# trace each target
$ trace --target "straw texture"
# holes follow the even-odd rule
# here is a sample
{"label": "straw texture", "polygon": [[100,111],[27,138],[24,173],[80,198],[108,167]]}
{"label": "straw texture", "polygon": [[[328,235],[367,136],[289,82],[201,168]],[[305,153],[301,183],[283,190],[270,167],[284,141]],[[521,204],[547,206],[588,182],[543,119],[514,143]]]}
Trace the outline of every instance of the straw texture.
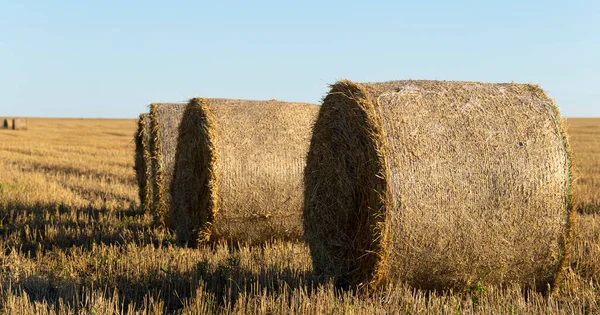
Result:
{"label": "straw texture", "polygon": [[136,177],[138,185],[138,190],[140,202],[140,206],[146,213],[151,213],[152,207],[151,159],[150,144],[150,118],[148,114],[140,114],[138,121],[138,128],[135,137],[135,142],[136,146],[135,153],[135,161],[134,168],[136,172]]}
{"label": "straw texture", "polygon": [[174,200],[174,217],[178,239],[189,242],[222,240],[255,244],[274,239],[299,239],[303,233],[301,219],[303,195],[303,174],[313,123],[319,109],[319,105],[273,101],[257,101],[222,99],[196,99],[191,100],[181,123],[173,188]]}
{"label": "straw texture", "polygon": [[371,289],[389,282],[404,281],[416,287],[427,289],[463,289],[480,281],[485,284],[517,283],[543,291],[555,282],[566,263],[570,245],[571,199],[570,153],[566,135],[556,106],[538,86],[524,84],[491,84],[470,82],[420,81],[396,81],[381,83],[357,83],[342,80],[334,85],[325,99],[314,128],[305,174],[305,204],[304,217],[305,237],[310,247],[315,273],[336,277],[337,284]]}

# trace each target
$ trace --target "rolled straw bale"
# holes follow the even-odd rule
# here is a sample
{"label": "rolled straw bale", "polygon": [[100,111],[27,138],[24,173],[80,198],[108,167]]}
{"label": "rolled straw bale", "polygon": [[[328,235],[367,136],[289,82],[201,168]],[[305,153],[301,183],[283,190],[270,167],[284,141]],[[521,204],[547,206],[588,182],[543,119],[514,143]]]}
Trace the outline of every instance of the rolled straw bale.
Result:
{"label": "rolled straw bale", "polygon": [[138,128],[135,137],[136,150],[135,151],[135,168],[141,208],[147,213],[151,213],[152,201],[151,164],[150,139],[150,118],[148,114],[140,114],[138,121]]}
{"label": "rolled straw bale", "polygon": [[15,130],[27,130],[27,122],[25,118],[14,118],[12,121],[12,128]]}
{"label": "rolled straw bale", "polygon": [[170,229],[174,229],[171,213],[171,192],[170,187],[172,181],[179,126],[186,104],[184,103],[154,103],[150,105],[150,125],[151,131],[150,140],[151,160],[152,196],[153,196],[151,208],[155,224],[164,226]]}
{"label": "rolled straw bale", "polygon": [[418,81],[395,81],[383,83],[357,83],[342,80],[332,86],[315,123],[305,171],[305,196],[304,227],[316,274],[334,277],[338,285],[363,287],[367,291],[382,284],[401,281],[425,289],[460,289],[478,283],[501,285],[516,283],[543,291],[556,280],[566,264],[570,241],[571,203],[570,151],[558,109],[539,87],[526,84],[491,84],[470,82]]}
{"label": "rolled straw bale", "polygon": [[4,118],[2,121],[2,128],[7,129],[13,129],[13,119],[11,118]]}
{"label": "rolled straw bale", "polygon": [[190,101],[181,122],[173,188],[173,214],[178,240],[193,243],[219,240],[249,244],[258,244],[272,239],[297,240],[302,237],[303,173],[313,124],[320,106],[312,104],[283,102],[274,100],[264,101],[195,98]]}

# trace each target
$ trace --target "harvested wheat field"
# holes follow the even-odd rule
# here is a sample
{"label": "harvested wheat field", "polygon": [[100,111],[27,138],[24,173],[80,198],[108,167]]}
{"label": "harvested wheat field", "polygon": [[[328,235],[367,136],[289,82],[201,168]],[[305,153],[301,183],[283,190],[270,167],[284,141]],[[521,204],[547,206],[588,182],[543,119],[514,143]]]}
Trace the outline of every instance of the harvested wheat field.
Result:
{"label": "harvested wheat field", "polygon": [[8,314],[415,314],[419,313],[472,314],[592,314],[600,312],[600,299],[597,292],[600,282],[600,214],[592,210],[600,208],[598,204],[600,119],[568,119],[566,125],[571,141],[576,175],[575,184],[583,184],[576,214],[572,261],[565,272],[561,285],[551,298],[515,285],[500,287],[482,283],[454,292],[431,292],[415,289],[405,284],[391,284],[369,296],[337,291],[331,283],[320,284],[313,272],[310,250],[301,242],[276,242],[254,247],[221,245],[203,246],[197,249],[178,246],[173,233],[153,223],[152,215],[140,208],[134,162],[136,120],[48,119],[28,119],[28,132],[0,130],[0,248],[0,312]]}
{"label": "harvested wheat field", "polygon": [[600,139],[597,134],[600,134],[600,125],[597,119],[587,118],[585,119],[569,119],[567,125],[573,149],[575,178],[574,194],[579,205],[579,211],[585,213],[600,213]]}
{"label": "harvested wheat field", "polygon": [[570,249],[571,201],[571,179],[569,146],[558,110],[541,89],[534,85],[438,81],[398,81],[365,84],[341,81],[332,86],[315,125],[306,167],[305,230],[316,272],[335,277],[340,285],[376,288],[390,282],[405,282],[417,288],[443,290],[462,290],[478,283],[501,285],[515,283],[542,291],[554,284],[568,261],[566,256]]}
{"label": "harvested wheat field", "polygon": [[299,240],[302,235],[303,172],[313,124],[320,106],[312,104],[272,101],[259,101],[197,98],[190,101],[183,115],[177,139],[166,139],[178,142],[174,170],[175,175],[172,188],[173,204],[173,215],[178,238],[186,242],[226,240],[235,243],[257,244],[272,240]]}

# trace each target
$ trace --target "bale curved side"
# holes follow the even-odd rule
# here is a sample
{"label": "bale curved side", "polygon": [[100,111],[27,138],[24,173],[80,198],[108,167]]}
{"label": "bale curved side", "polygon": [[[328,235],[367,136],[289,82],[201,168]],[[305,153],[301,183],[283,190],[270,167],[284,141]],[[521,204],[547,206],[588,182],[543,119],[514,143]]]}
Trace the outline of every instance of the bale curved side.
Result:
{"label": "bale curved side", "polygon": [[[553,102],[537,86],[518,84],[487,84],[471,82],[397,81],[373,84],[353,84],[344,80],[335,84],[324,102],[322,111],[316,123],[306,170],[305,226],[315,269],[358,286],[393,281],[403,281],[423,289],[460,289],[480,281],[486,284],[520,283],[524,286],[543,290],[555,283],[568,255],[570,228],[570,159],[567,140],[558,122]],[[355,186],[382,195],[383,233],[354,234],[327,230],[332,223],[341,231],[369,222],[361,214],[373,204],[359,204]],[[372,123],[382,126],[371,134],[357,128],[346,113],[369,113],[366,103],[374,104]],[[390,173],[381,179],[386,184],[378,186],[356,176],[357,171],[377,158],[382,161],[378,174]],[[362,244],[378,243],[382,250],[376,255],[356,244],[354,238],[363,238]],[[376,267],[359,265],[360,253],[376,258]],[[379,151],[362,157],[356,152],[369,152],[374,142],[381,143]],[[338,267],[344,261],[357,269]],[[338,202],[336,196],[343,196],[346,201]],[[327,131],[337,125],[335,132]]]}
{"label": "bale curved side", "polygon": [[[256,244],[275,239],[290,240],[300,239],[302,232],[301,219],[303,186],[302,175],[306,160],[312,125],[318,111],[319,105],[299,103],[221,99],[193,99],[185,115],[193,115],[182,119],[186,122],[181,124],[176,170],[173,187],[175,216],[178,223],[178,234],[182,240],[225,241],[236,243]],[[214,124],[211,128],[206,123],[209,111],[214,116]],[[204,196],[206,188],[216,195],[209,198]],[[206,167],[207,160],[215,163],[214,167]],[[209,186],[205,183],[207,178],[213,178]],[[191,215],[200,215],[196,220],[190,219]],[[207,143],[215,147],[207,150]],[[209,202],[204,202],[202,198],[208,198]]]}
{"label": "bale curved side", "polygon": [[160,129],[159,125],[158,104],[150,104],[151,130],[151,146],[150,144],[152,160],[151,168],[152,188],[152,204],[151,208],[154,222],[155,225],[165,225],[165,218],[166,207],[164,201],[164,183],[163,166],[161,162],[161,146],[162,148]]}
{"label": "bale curved side", "polygon": [[562,236],[562,242],[561,246],[562,250],[560,257],[561,260],[559,269],[555,277],[551,287],[551,294],[556,293],[562,283],[565,270],[569,267],[572,255],[573,232],[573,225],[575,218],[575,213],[574,208],[576,195],[574,197],[573,187],[574,161],[572,157],[572,151],[566,127],[565,120],[561,115],[559,109],[552,100],[547,97],[543,90],[539,89],[540,97],[545,98],[553,116],[556,125],[556,129],[560,135],[566,154],[566,161],[568,169],[567,193],[564,197],[564,203],[566,208],[565,221],[566,228]]}
{"label": "bale curved side", "polygon": [[211,235],[211,227],[218,210],[217,194],[218,188],[218,158],[215,119],[205,99],[193,98],[189,103],[184,113],[179,129],[179,137],[174,171],[175,177],[172,188],[173,202],[173,219],[178,241],[189,243],[194,246],[199,242],[207,241]]}

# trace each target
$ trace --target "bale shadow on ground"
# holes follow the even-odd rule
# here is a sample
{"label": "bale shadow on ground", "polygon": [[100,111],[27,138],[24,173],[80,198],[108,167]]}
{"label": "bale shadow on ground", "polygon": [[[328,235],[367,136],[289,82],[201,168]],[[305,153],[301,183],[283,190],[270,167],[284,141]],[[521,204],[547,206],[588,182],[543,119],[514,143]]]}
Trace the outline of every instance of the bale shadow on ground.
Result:
{"label": "bale shadow on ground", "polygon": [[251,271],[240,266],[238,260],[232,258],[213,266],[207,261],[201,261],[193,268],[184,272],[175,272],[168,270],[149,270],[145,273],[134,277],[126,275],[119,276],[111,280],[104,280],[96,281],[92,284],[85,281],[78,283],[63,281],[52,276],[36,274],[29,275],[15,283],[11,283],[9,288],[4,285],[4,290],[10,290],[16,295],[27,293],[32,302],[48,303],[50,309],[59,310],[59,303],[65,303],[76,312],[85,307],[77,301],[85,301],[85,296],[90,294],[90,287],[99,292],[103,292],[106,298],[113,298],[116,293],[125,310],[131,307],[138,310],[143,308],[149,297],[162,302],[166,313],[173,313],[181,310],[193,299],[197,297],[198,290],[203,290],[203,297],[210,297],[211,301],[200,301],[200,303],[214,304],[219,310],[229,310],[235,306],[241,294],[263,294],[272,295],[291,294],[296,290],[304,288],[310,293],[314,284],[311,272],[301,272],[287,268],[280,269],[273,267],[258,271]]}
{"label": "bale shadow on ground", "polygon": [[56,249],[66,249],[74,247],[80,247],[88,249],[94,244],[99,245],[124,245],[131,243],[142,245],[152,244],[156,246],[165,246],[173,244],[170,240],[160,237],[151,222],[139,208],[133,207],[122,209],[108,209],[104,207],[98,208],[92,206],[80,207],[70,207],[63,204],[39,203],[28,205],[17,202],[0,203],[0,240],[4,243],[7,250],[16,249],[27,253],[33,257],[40,251],[44,252]]}

